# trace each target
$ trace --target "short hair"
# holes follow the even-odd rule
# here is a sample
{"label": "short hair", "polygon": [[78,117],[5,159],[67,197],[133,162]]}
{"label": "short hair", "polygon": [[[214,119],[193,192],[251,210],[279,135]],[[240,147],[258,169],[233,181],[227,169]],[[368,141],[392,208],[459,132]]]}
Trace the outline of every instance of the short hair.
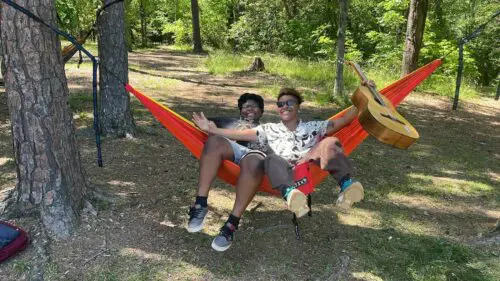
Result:
{"label": "short hair", "polygon": [[264,102],[263,98],[259,95],[252,93],[245,93],[241,95],[238,100],[238,107],[241,112],[243,104],[249,100],[253,100],[253,101],[257,102],[258,105],[262,112],[264,112]]}
{"label": "short hair", "polygon": [[296,89],[292,88],[286,88],[286,87],[280,89],[279,94],[277,99],[279,100],[282,96],[288,95],[293,96],[297,99],[298,104],[300,104],[303,102],[303,98],[299,92]]}

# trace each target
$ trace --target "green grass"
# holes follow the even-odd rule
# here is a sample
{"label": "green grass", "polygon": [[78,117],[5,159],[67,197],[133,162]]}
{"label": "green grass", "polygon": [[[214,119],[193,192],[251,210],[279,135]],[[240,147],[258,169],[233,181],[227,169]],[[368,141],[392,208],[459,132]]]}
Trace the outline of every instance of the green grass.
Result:
{"label": "green grass", "polygon": [[204,62],[204,64],[207,68],[209,73],[217,75],[222,75],[229,74],[233,72],[242,71],[249,67],[252,61],[252,57],[247,55],[242,55],[238,54],[228,53],[224,51],[215,51],[208,56]]}
{"label": "green grass", "polygon": [[494,280],[493,277],[489,276],[478,269],[486,264],[478,262],[475,257],[484,256],[480,253],[465,246],[448,240],[423,236],[401,236],[396,232],[388,230],[385,236],[379,236],[365,235],[366,243],[370,247],[360,247],[358,250],[363,253],[365,262],[364,267],[371,268],[377,275],[381,274],[386,276],[389,275],[395,276],[384,280],[444,281],[453,280],[483,281]]}
{"label": "green grass", "polygon": [[[323,104],[333,102],[345,107],[349,102],[342,98],[336,99],[332,98],[336,68],[334,62],[317,60],[307,60],[271,54],[261,54],[249,55],[218,50],[211,53],[203,63],[211,74],[225,75],[246,70],[251,64],[254,56],[260,56],[263,60],[266,68],[266,72],[286,79],[287,86],[303,88],[305,98]],[[442,96],[453,97],[455,93],[455,77],[435,73],[425,80],[417,89],[418,91],[429,92]],[[378,65],[363,65],[363,70],[368,77],[376,82],[378,88],[381,89],[399,79],[400,65],[389,68]],[[494,88],[481,88],[464,79],[461,86],[460,98],[466,100],[474,99],[480,96],[494,96]],[[344,84],[346,96],[358,86],[360,80],[349,66],[344,67]],[[266,87],[266,91],[276,92],[275,90],[283,85]]]}

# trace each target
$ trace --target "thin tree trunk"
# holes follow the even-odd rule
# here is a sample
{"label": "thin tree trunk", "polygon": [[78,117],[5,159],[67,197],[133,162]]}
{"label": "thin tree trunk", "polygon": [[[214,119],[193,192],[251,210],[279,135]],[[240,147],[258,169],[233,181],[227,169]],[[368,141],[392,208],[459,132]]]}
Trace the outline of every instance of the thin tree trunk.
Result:
{"label": "thin tree trunk", "polygon": [[495,100],[496,100],[498,101],[500,97],[500,79],[499,82],[498,82],[496,91]]}
{"label": "thin tree trunk", "polygon": [[[99,78],[100,94],[99,98],[101,129],[103,134],[121,137],[129,134],[133,135],[135,127],[130,107],[130,97],[123,86],[123,82],[128,82],[128,55],[125,40],[124,11],[124,3],[120,2],[109,7],[100,15],[98,27],[99,29],[99,55],[100,59],[99,72]],[[104,5],[113,0],[103,0]]]}
{"label": "thin tree trunk", "polygon": [[343,64],[345,52],[345,38],[347,22],[348,4],[348,0],[339,0],[339,25],[337,35],[337,58],[336,77],[334,89],[334,95],[338,96],[342,95],[344,90],[343,71]]}
{"label": "thin tree trunk", "polygon": [[413,71],[417,68],[418,64],[418,59],[423,39],[426,18],[427,12],[428,0],[411,0],[410,3],[405,41],[405,49],[403,54],[402,71],[402,76],[403,76]]}
{"label": "thin tree trunk", "polygon": [[289,2],[288,4],[288,0],[282,0],[288,19],[293,19],[294,17],[293,8],[291,8]]}
{"label": "thin tree trunk", "polygon": [[144,0],[140,0],[140,13],[141,31],[141,43],[142,47],[146,47],[147,45],[147,29],[146,16],[145,9]]}
{"label": "thin tree trunk", "polygon": [[[17,169],[17,185],[10,197],[14,202],[7,210],[22,213],[34,213],[40,216],[43,225],[53,238],[67,238],[72,231],[82,208],[86,188],[75,137],[73,119],[68,104],[68,90],[58,37],[54,32],[7,5],[2,3],[2,19],[1,32],[4,63],[6,67],[4,76],[8,101]],[[53,0],[39,1],[35,6],[31,0],[17,0],[17,4],[28,8],[35,14],[52,24],[56,24],[56,14]]]}
{"label": "thin tree trunk", "polygon": [[191,0],[192,21],[193,35],[194,52],[198,53],[203,52],[202,44],[201,39],[200,25],[199,16],[199,11],[198,0]]}

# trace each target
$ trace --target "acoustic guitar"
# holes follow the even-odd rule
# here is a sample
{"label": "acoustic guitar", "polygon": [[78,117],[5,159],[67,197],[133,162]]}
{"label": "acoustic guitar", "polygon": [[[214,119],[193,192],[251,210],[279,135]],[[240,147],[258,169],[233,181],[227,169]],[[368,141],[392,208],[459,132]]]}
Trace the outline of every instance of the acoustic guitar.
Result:
{"label": "acoustic guitar", "polygon": [[[419,137],[419,134],[413,126],[401,115],[397,112],[395,108],[389,100],[378,92],[375,87],[365,83],[367,86],[360,85],[351,97],[353,104],[358,108],[359,112],[358,119],[363,128],[371,135],[381,142],[398,148],[405,149],[412,145]],[[361,70],[358,64],[351,62],[347,62],[356,72],[362,81],[369,81]]]}

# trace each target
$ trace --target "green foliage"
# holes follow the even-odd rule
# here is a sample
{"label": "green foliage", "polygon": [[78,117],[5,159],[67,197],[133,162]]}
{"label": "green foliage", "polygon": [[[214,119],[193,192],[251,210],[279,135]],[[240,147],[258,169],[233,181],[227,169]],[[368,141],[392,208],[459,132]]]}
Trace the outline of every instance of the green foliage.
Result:
{"label": "green foliage", "polygon": [[[314,0],[199,0],[201,31],[203,44],[212,48],[236,51],[240,53],[259,53],[264,52],[312,62],[321,61],[330,64],[335,61],[339,10],[337,1]],[[369,69],[378,69],[400,73],[406,28],[409,0],[385,0],[379,1],[349,0],[345,59],[369,64]],[[448,78],[435,80],[427,90],[449,96],[454,84],[458,60],[457,46],[460,39],[470,34],[481,24],[487,21],[500,7],[497,0],[441,0],[429,2],[423,45],[419,57],[420,65],[446,55],[443,65],[438,69],[437,74]],[[141,44],[141,18],[146,24],[146,36],[149,43],[174,43],[180,46],[192,45],[191,0],[126,0],[127,37],[130,46]],[[500,58],[497,37],[500,27],[493,21],[465,46],[463,76],[468,85],[463,87],[464,91],[478,87],[490,87],[496,85],[500,66]],[[100,0],[57,0],[56,4],[62,27],[77,35],[89,29],[94,20],[95,10],[102,4]],[[234,61],[219,69],[214,69],[212,73],[223,73],[241,64],[239,57],[233,56]],[[215,54],[209,60],[217,58],[221,54]],[[435,83],[448,83],[441,87]]]}
{"label": "green foliage", "polygon": [[57,11],[58,18],[58,22],[61,28],[77,36],[82,35],[86,33],[90,30],[96,19],[95,19],[97,7],[103,3],[99,0],[56,0],[55,3]]}
{"label": "green foliage", "polygon": [[177,20],[173,23],[167,23],[163,25],[163,32],[166,33],[173,33],[175,43],[180,45],[191,42],[192,34],[191,24],[185,21],[178,19],[180,20]]}

